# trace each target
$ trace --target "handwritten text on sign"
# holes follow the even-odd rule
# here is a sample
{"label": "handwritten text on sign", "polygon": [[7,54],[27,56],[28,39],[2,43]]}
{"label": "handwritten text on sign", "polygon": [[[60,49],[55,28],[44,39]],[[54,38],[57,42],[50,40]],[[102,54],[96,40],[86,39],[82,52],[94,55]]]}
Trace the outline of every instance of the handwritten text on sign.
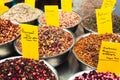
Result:
{"label": "handwritten text on sign", "polygon": [[59,20],[58,7],[57,5],[45,5],[45,11],[46,21],[47,25],[59,27]]}
{"label": "handwritten text on sign", "polygon": [[97,24],[98,33],[100,34],[109,33],[113,33],[112,26],[112,10],[110,9],[96,9],[96,12]]}
{"label": "handwritten text on sign", "polygon": [[36,26],[26,24],[22,24],[20,25],[21,27],[21,35],[22,49],[23,57],[27,58],[36,59],[34,60],[39,60],[38,46],[38,27]]}
{"label": "handwritten text on sign", "polygon": [[103,0],[102,9],[106,8],[110,8],[113,9],[116,3],[116,0]]}
{"label": "handwritten text on sign", "polygon": [[120,67],[119,69],[120,65],[120,50],[119,46],[120,48],[120,43],[116,43],[112,42],[102,41],[102,43],[99,55],[98,68],[96,69],[100,72],[104,72],[109,71],[115,73],[119,75],[120,73]]}

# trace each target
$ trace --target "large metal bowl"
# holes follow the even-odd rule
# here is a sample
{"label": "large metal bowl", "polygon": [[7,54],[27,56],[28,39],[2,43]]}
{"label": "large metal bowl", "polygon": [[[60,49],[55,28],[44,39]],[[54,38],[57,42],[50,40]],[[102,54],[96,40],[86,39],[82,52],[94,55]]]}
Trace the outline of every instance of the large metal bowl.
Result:
{"label": "large metal bowl", "polygon": [[[56,70],[47,62],[44,60],[39,60],[42,61],[51,69],[49,70],[53,70],[52,71],[55,75],[56,80],[59,80],[58,74]],[[4,61],[17,58],[21,58],[21,56],[17,56],[15,57],[11,57],[4,59],[0,60],[0,63],[4,62]]]}
{"label": "large metal bowl", "polygon": [[[96,69],[96,67],[91,66],[78,57],[75,52],[73,48],[72,51],[72,52],[76,58],[80,66],[80,69],[83,70],[87,70]],[[76,42],[79,40],[88,36],[91,34],[99,34],[97,33],[93,32],[95,33],[90,33],[84,34],[80,36],[76,39]],[[120,37],[118,34],[117,35]]]}
{"label": "large metal bowl", "polygon": [[[72,49],[72,52],[76,58],[79,64],[81,70],[89,70],[96,69],[96,68],[91,66],[84,62],[80,59],[78,57],[74,51],[74,49]],[[79,39],[81,39],[90,35],[91,34],[98,34],[96,33],[86,33],[88,34],[84,34],[80,36],[76,39],[76,43]]]}
{"label": "large metal bowl", "polygon": [[[63,29],[67,29],[74,33],[75,33],[76,29],[77,30],[79,23],[80,25],[81,20],[82,20],[80,16],[77,12],[73,11],[74,14],[78,15],[80,19],[78,23],[74,24],[73,26],[67,27],[62,27]],[[46,13],[41,14],[38,18],[38,22],[40,26],[46,25],[47,24],[43,24],[40,22],[40,18],[39,17],[44,14]],[[59,12],[63,10],[59,9]]]}
{"label": "large metal bowl", "polygon": [[[66,29],[62,29],[65,31],[71,34],[73,38],[73,42],[71,46],[65,51],[54,56],[42,58],[39,59],[44,59],[45,60],[53,66],[56,67],[58,66],[67,60],[68,55],[72,47],[74,46],[75,40],[74,34],[70,31]],[[21,55],[23,54],[19,51],[19,50],[16,45],[16,40],[14,43],[15,50]]]}
{"label": "large metal bowl", "polygon": [[[39,15],[37,15],[35,18],[28,21],[23,21],[25,22],[16,21],[23,24],[25,24],[38,25],[38,20],[37,22],[38,16],[40,15],[44,12],[43,11],[37,8],[35,8],[39,11]],[[10,8],[13,8],[14,8],[20,4],[25,4],[23,3],[18,3],[18,5],[15,5]],[[1,16],[5,14],[6,13],[8,12],[6,12],[1,15]],[[12,9],[10,9],[10,10],[11,10]],[[19,15],[19,14],[18,13],[18,15]],[[14,18],[14,20],[15,20],[15,19]]]}
{"label": "large metal bowl", "polygon": [[[119,26],[120,16],[117,15],[113,13],[112,15],[113,19],[112,17],[113,29],[114,34],[115,33],[119,33],[120,35],[120,27]],[[87,25],[84,23],[85,24],[81,23],[85,20],[83,18],[80,24],[80,26],[83,28],[84,32],[84,33],[97,32],[97,22],[95,27],[95,25],[92,27],[92,25],[91,26],[92,28],[90,28],[84,25]],[[90,15],[85,18],[85,19],[88,18],[90,19],[92,16],[95,16],[95,13],[94,15]],[[91,23],[92,24],[92,21]],[[118,24],[118,25],[117,26],[117,24]],[[117,28],[116,29],[116,27],[117,27]]]}
{"label": "large metal bowl", "polygon": [[[7,42],[3,43],[0,44],[0,59],[2,59],[2,58],[10,56],[13,51],[14,46],[13,45],[14,41],[21,35],[17,35],[19,36]],[[19,25],[20,24],[14,21],[11,21],[12,23],[17,24]]]}

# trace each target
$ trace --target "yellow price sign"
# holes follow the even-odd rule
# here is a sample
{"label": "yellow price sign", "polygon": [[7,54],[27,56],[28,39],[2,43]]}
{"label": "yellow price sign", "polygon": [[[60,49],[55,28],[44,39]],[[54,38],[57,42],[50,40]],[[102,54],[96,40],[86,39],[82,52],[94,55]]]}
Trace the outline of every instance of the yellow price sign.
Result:
{"label": "yellow price sign", "polygon": [[6,6],[0,6],[0,15],[1,15],[9,10],[10,9]]}
{"label": "yellow price sign", "polygon": [[59,27],[59,19],[58,6],[56,5],[45,5],[45,12],[46,20],[46,24],[49,25]]}
{"label": "yellow price sign", "polygon": [[35,8],[35,0],[25,0],[25,3],[29,5],[34,8]]}
{"label": "yellow price sign", "polygon": [[100,50],[98,64],[97,68],[98,72],[104,72],[109,71],[117,74],[120,75],[120,50],[119,46],[120,48],[120,43],[111,42],[103,41],[102,42],[101,49]]}
{"label": "yellow price sign", "polygon": [[112,24],[112,10],[110,9],[96,9],[96,12],[97,24],[98,33],[100,34],[109,33],[113,33]]}
{"label": "yellow price sign", "polygon": [[4,0],[0,0],[0,6],[4,6]]}
{"label": "yellow price sign", "polygon": [[116,3],[116,0],[103,0],[103,3],[101,8],[104,9],[105,8],[109,8],[113,9]]}
{"label": "yellow price sign", "polygon": [[23,57],[27,58],[36,59],[34,60],[39,60],[38,44],[38,26],[36,26],[25,24],[20,24],[21,28],[21,37],[22,47],[22,51]]}
{"label": "yellow price sign", "polygon": [[72,0],[62,0],[62,11],[67,12],[72,12]]}

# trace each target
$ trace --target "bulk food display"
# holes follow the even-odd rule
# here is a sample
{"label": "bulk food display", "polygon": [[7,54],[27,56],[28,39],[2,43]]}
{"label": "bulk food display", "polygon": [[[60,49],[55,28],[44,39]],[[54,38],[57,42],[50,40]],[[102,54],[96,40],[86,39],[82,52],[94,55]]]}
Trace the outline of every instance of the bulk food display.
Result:
{"label": "bulk food display", "polygon": [[18,23],[10,21],[11,20],[1,19],[0,17],[0,44],[8,43],[9,42],[17,38],[20,34],[20,28]]}
{"label": "bulk food display", "polygon": [[[60,27],[65,28],[72,30],[74,33],[76,29],[81,20],[81,19],[80,15],[74,12],[64,12],[59,10],[59,22],[60,20],[59,24],[60,22]],[[44,14],[40,15],[40,17],[38,18],[38,22],[42,25],[46,25],[46,21],[45,17],[46,19],[45,14]],[[73,29],[71,29],[71,28],[72,28]]]}
{"label": "bulk food display", "polygon": [[42,11],[36,8],[32,8],[32,7],[28,5],[23,3],[20,3],[16,5],[9,9],[9,11],[4,13],[4,14],[0,16],[2,18],[13,20],[21,23],[25,23],[36,20],[38,17],[42,12]]}
{"label": "bulk food display", "polygon": [[20,33],[20,28],[18,23],[16,22],[4,19],[1,19],[0,17],[0,58],[9,56],[11,53],[9,53],[11,49],[8,48],[11,48],[13,45],[12,44],[15,40],[16,39],[19,37]]}
{"label": "bulk food display", "polygon": [[[59,59],[60,55],[62,58],[62,55],[64,59],[65,57],[69,52],[69,50],[73,47],[74,43],[75,39],[74,41],[74,36],[70,31],[60,28],[59,28],[52,26],[41,26],[43,27],[39,27],[39,34],[38,32],[39,38],[39,57],[42,58],[46,59],[49,58],[49,59],[51,58],[55,59],[53,58],[58,57]],[[21,55],[22,49],[20,39],[15,43],[15,45],[17,50]],[[65,58],[64,60],[60,61],[57,63],[55,64],[61,64],[59,63],[64,62]],[[52,63],[51,63],[51,64],[55,65]]]}
{"label": "bulk food display", "polygon": [[54,70],[54,68],[47,63],[47,62],[43,60],[39,61],[31,59],[24,58],[20,57],[14,57],[6,59],[5,59],[1,61],[0,62],[0,69],[1,67],[0,76],[0,80],[58,80],[58,76],[56,70]]}
{"label": "bulk food display", "polygon": [[[10,6],[13,5],[9,10],[1,15],[0,15],[0,80],[120,80],[120,76],[115,74],[115,71],[113,74],[110,70],[105,72],[98,72],[97,69],[99,54],[100,49],[102,41],[106,41],[120,43],[120,27],[119,29],[120,23],[120,15],[116,15],[120,13],[115,13],[113,12],[117,10],[119,12],[118,8],[116,9],[120,4],[116,3],[112,13],[113,33],[99,34],[97,32],[97,28],[95,10],[101,8],[101,7],[103,0],[79,0],[81,4],[77,6],[79,6],[76,10],[76,11],[69,12],[65,12],[61,9],[58,10],[59,16],[59,21],[60,25],[59,27],[46,25],[46,18],[44,10],[42,10],[35,8],[31,7],[31,6],[24,3],[20,3],[18,2],[23,2],[23,0],[10,0],[11,2],[6,5]],[[25,54],[23,53],[22,52],[21,31],[20,32],[21,27],[20,24],[31,24],[36,26],[37,24],[38,28],[38,44],[39,60],[29,59],[30,58],[25,58],[25,56],[21,56]],[[37,2],[40,0],[36,0],[37,5],[35,5],[37,8],[39,3],[39,7],[45,5]],[[32,56],[28,53],[27,57]],[[91,33],[86,33],[85,30],[89,32]],[[31,54],[35,56],[35,53]],[[4,54],[5,57],[1,57]],[[107,67],[104,64],[105,68]],[[77,0],[73,0],[73,1],[77,1]],[[44,2],[48,2],[50,1],[46,1]]]}
{"label": "bulk food display", "polygon": [[118,76],[114,73],[108,72],[98,72],[94,70],[92,71],[83,71],[78,73],[74,75],[70,78],[67,80],[120,80],[120,76]]}
{"label": "bulk food display", "polygon": [[120,43],[120,36],[116,34],[109,34],[105,33],[107,34],[101,34],[90,33],[83,35],[79,37],[78,38],[73,48],[73,52],[76,57],[77,57],[78,61],[79,61],[88,66],[90,65],[92,67],[96,68],[98,63],[98,57],[100,49],[100,48],[102,41],[105,41],[116,42]]}
{"label": "bulk food display", "polygon": [[[82,20],[80,24],[82,28],[83,27],[86,31],[91,32],[97,32],[97,28],[96,15],[94,14],[86,16],[82,19]],[[114,33],[120,33],[120,22],[119,24],[120,20],[120,16],[113,14],[111,14],[112,16],[113,30]]]}

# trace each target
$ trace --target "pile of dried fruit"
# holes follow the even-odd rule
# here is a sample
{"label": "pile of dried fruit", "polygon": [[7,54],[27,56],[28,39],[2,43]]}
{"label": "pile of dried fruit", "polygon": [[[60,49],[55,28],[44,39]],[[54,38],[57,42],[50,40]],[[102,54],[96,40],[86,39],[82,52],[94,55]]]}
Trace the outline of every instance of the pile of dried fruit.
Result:
{"label": "pile of dried fruit", "polygon": [[116,73],[106,72],[101,72],[91,71],[88,73],[83,73],[83,74],[76,77],[74,77],[76,78],[72,80],[120,80],[120,77],[115,74]]}
{"label": "pile of dried fruit", "polygon": [[[95,15],[91,15],[84,17],[84,19],[80,22],[82,23],[80,23],[82,27],[89,29],[93,31],[96,31],[97,33],[97,26],[96,19],[96,15],[94,14]],[[112,14],[113,30],[113,32],[116,33],[120,33],[120,17],[114,14]]]}
{"label": "pile of dried fruit", "polygon": [[[79,23],[81,19],[79,15],[74,12],[67,12],[59,11],[59,15],[60,27],[66,28],[73,27]],[[46,24],[45,14],[42,14],[39,18],[39,23],[43,25]]]}
{"label": "pile of dried fruit", "polygon": [[[51,26],[53,27],[47,26],[43,26],[45,27],[39,27],[39,49],[40,57],[44,57],[42,58],[46,57],[57,56],[55,55],[61,54],[67,50],[71,47],[72,47],[73,41],[74,41],[73,36],[72,34],[60,28],[58,28]],[[20,52],[22,51],[21,48],[21,43],[19,39],[16,44],[17,47]]]}
{"label": "pile of dried fruit", "polygon": [[14,58],[16,59],[12,59],[4,61],[5,62],[0,63],[0,70],[1,68],[0,73],[0,80],[56,80],[55,75],[50,69],[44,62],[45,61],[37,61],[29,59],[23,58]]}
{"label": "pile of dried fruit", "polygon": [[10,21],[11,20],[0,19],[0,44],[3,43],[5,43],[15,39],[16,38],[17,38],[20,32],[20,28],[18,24],[15,24]]}
{"label": "pile of dried fruit", "polygon": [[107,41],[115,42],[119,42],[120,44],[120,37],[116,34],[91,34],[87,36],[82,38],[77,41],[73,49],[73,50],[80,60],[81,60],[89,65],[93,67],[97,67],[98,61],[98,57],[99,53],[102,40]]}
{"label": "pile of dried fruit", "polygon": [[7,12],[0,16],[2,18],[13,20],[19,22],[27,22],[37,19],[37,17],[43,12],[38,9],[34,8],[32,8],[32,7],[28,5],[23,3],[20,3],[14,6]]}

